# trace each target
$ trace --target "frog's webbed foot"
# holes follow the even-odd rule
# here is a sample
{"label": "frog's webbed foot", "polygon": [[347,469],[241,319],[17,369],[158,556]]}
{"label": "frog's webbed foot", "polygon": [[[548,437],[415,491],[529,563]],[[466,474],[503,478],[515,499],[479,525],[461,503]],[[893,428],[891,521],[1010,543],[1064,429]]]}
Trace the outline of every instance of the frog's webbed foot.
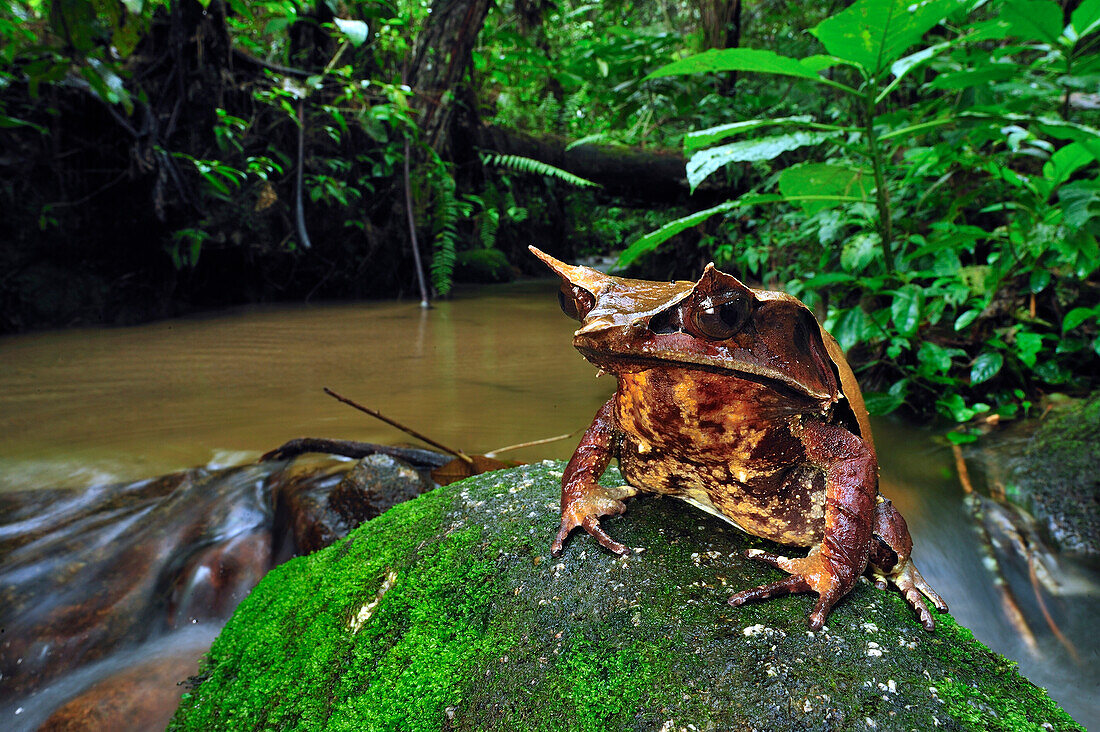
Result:
{"label": "frog's webbed foot", "polygon": [[889,585],[895,586],[907,603],[915,612],[924,628],[929,631],[934,630],[935,625],[934,618],[923,601],[922,594],[941,612],[947,611],[947,604],[924,579],[911,559],[908,558],[890,573],[883,573],[872,565],[871,570],[876,587],[886,590]]}
{"label": "frog's webbed foot", "polygon": [[854,578],[847,577],[851,572],[838,572],[829,560],[816,550],[804,558],[790,558],[755,549],[746,550],[746,557],[765,562],[783,571],[790,573],[790,577],[735,594],[729,599],[729,603],[736,607],[748,602],[759,601],[791,594],[811,592],[818,594],[818,599],[809,617],[809,626],[816,631],[823,626],[832,607],[854,586]]}
{"label": "frog's webbed foot", "polygon": [[622,486],[618,488],[609,488],[593,483],[584,490],[563,498],[562,519],[559,531],[551,546],[551,552],[555,557],[561,554],[565,540],[574,529],[581,527],[604,547],[615,554],[622,555],[629,553],[629,548],[615,541],[608,535],[599,522],[600,517],[621,515],[627,509],[623,500],[636,494],[637,490],[630,486]]}

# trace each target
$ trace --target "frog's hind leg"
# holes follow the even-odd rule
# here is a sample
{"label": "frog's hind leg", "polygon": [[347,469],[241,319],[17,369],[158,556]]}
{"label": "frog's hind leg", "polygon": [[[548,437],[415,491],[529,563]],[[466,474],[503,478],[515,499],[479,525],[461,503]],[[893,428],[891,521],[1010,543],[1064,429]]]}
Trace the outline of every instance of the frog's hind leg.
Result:
{"label": "frog's hind leg", "polygon": [[874,538],[870,559],[869,569],[877,587],[885,590],[890,584],[897,588],[905,600],[918,616],[923,626],[930,631],[934,629],[934,619],[922,599],[922,594],[940,611],[946,611],[948,606],[922,576],[911,558],[912,540],[904,519],[889,500],[878,495],[875,515]]}
{"label": "frog's hind leg", "polygon": [[874,497],[877,492],[877,463],[874,453],[862,439],[841,427],[807,419],[797,430],[809,459],[825,472],[825,524],[821,543],[804,558],[790,558],[752,549],[746,554],[789,573],[790,577],[760,587],[735,594],[729,601],[733,606],[792,593],[813,592],[819,596],[808,620],[811,628],[820,630],[834,605],[852,589],[868,563],[874,514]]}

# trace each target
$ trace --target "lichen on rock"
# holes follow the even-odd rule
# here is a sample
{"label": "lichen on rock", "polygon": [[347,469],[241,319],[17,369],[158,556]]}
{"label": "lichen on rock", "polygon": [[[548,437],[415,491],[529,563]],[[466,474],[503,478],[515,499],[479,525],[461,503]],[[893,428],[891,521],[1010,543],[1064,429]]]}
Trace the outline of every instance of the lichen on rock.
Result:
{"label": "lichen on rock", "polygon": [[[543,463],[479,476],[422,495],[363,525],[343,542],[273,570],[243,603],[214,645],[172,723],[171,729],[525,730],[834,729],[1082,729],[1042,691],[1017,674],[1012,663],[989,651],[945,614],[938,614],[935,633],[924,632],[900,598],[863,583],[834,609],[826,628],[814,634],[805,625],[811,597],[790,597],[732,609],[726,601],[733,592],[777,577],[779,573],[741,556],[746,548],[770,546],[678,501],[653,497],[633,499],[625,516],[607,520],[609,532],[635,550],[630,556],[614,557],[585,535],[574,535],[561,559],[549,556],[549,544],[557,527],[561,463]],[[612,470],[604,479],[610,486],[622,479]]]}

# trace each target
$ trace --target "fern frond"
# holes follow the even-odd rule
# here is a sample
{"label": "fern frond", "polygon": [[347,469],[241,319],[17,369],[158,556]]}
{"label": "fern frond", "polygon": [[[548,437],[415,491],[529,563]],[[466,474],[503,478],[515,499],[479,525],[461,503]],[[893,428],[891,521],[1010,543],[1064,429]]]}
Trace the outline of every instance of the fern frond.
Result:
{"label": "fern frond", "polygon": [[480,238],[483,247],[487,249],[493,248],[496,242],[496,238],[500,220],[500,212],[496,209],[485,209],[480,218]]}
{"label": "fern frond", "polygon": [[491,154],[484,158],[485,165],[503,168],[520,172],[537,174],[547,178],[553,178],[577,187],[599,187],[599,184],[575,175],[553,165],[527,157],[515,155]]}
{"label": "fern frond", "polygon": [[433,241],[433,248],[430,272],[433,288],[441,295],[445,296],[450,292],[453,282],[453,272],[456,260],[457,238],[457,223],[460,212],[460,205],[454,194],[454,180],[447,174],[439,187],[439,196],[437,212],[437,231]]}

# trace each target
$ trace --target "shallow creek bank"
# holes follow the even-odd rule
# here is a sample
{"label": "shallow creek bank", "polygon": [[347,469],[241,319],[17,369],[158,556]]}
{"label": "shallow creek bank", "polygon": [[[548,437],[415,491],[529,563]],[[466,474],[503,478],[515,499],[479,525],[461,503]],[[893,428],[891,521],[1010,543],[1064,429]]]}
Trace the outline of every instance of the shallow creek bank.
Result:
{"label": "shallow creek bank", "polygon": [[[938,614],[935,633],[923,631],[899,596],[862,584],[832,612],[827,629],[813,634],[805,625],[812,598],[800,595],[734,609],[725,602],[734,591],[777,578],[778,572],[743,558],[744,549],[769,545],[672,499],[635,498],[624,516],[606,521],[610,533],[636,550],[628,557],[614,558],[587,536],[573,536],[560,559],[550,558],[546,547],[557,526],[561,463],[541,463],[467,479],[398,505],[325,550],[287,562],[269,573],[237,609],[185,692],[171,729],[667,729],[1082,729],[1047,696],[1015,671],[1015,664],[987,650],[947,614]],[[611,470],[604,480],[614,485],[619,476]]]}

